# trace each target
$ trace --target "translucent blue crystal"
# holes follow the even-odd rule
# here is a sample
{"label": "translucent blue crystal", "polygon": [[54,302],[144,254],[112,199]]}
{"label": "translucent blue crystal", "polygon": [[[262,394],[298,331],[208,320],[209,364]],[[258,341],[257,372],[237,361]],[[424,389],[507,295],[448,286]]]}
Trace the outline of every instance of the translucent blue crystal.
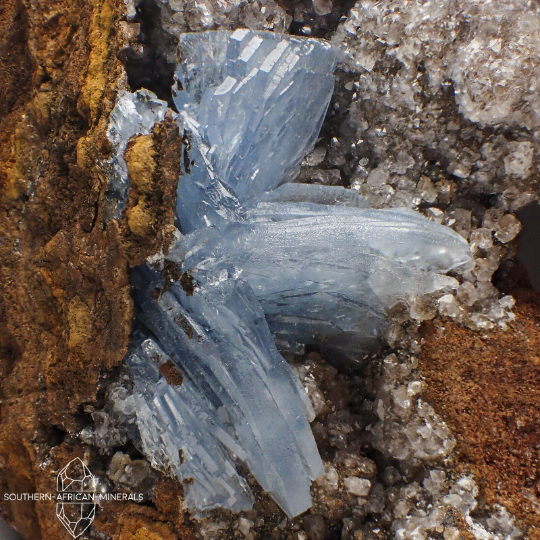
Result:
{"label": "translucent blue crystal", "polygon": [[[272,33],[238,30],[234,32],[207,32],[180,36],[181,62],[177,69],[178,91],[174,100],[192,144],[186,169],[190,170],[190,160],[195,162],[190,174],[179,178],[177,211],[182,233],[220,221],[215,219],[215,208],[204,195],[204,190],[217,182],[226,186],[242,204],[259,198],[263,193],[295,179],[303,158],[313,146],[319,133],[334,87],[333,71],[337,61],[337,52],[327,42]],[[194,196],[199,204],[192,207]]]}
{"label": "translucent blue crystal", "polygon": [[[190,297],[176,282],[156,300],[153,291],[161,282],[147,270],[141,269],[134,279],[142,335],[148,336],[133,352],[128,362],[135,376],[139,428],[144,450],[161,469],[173,468],[180,479],[194,478],[193,484],[186,487],[186,501],[200,511],[219,506],[240,510],[251,504],[250,492],[235,472],[232,455],[244,462],[261,485],[291,517],[311,507],[310,481],[324,472],[308,422],[314,416],[310,403],[296,376],[276,349],[261,308],[249,285],[241,280],[228,280],[197,288]],[[185,378],[180,386],[172,388],[159,373],[159,365],[170,359]],[[182,447],[183,463],[178,457],[178,447]]]}
{"label": "translucent blue crystal", "polygon": [[[385,310],[398,300],[452,286],[457,282],[443,273],[469,268],[471,259],[467,242],[454,232],[406,209],[372,210],[356,192],[338,187],[293,184],[301,161],[316,140],[332,94],[337,52],[325,42],[268,33],[239,30],[181,35],[176,100],[179,124],[188,142],[182,159],[185,172],[178,182],[176,216],[181,232],[167,256],[167,265],[174,264],[184,273],[181,282],[169,283],[147,265],[136,270],[133,281],[137,311],[136,340],[127,361],[133,372],[138,436],[134,438],[156,468],[176,474],[182,480],[193,479],[186,486],[186,501],[197,515],[219,506],[237,511],[249,507],[254,498],[234,465],[241,461],[290,517],[311,507],[310,483],[323,469],[309,425],[314,416],[307,395],[276,348],[300,351],[306,344],[314,344],[334,358],[353,359],[357,353],[377,347],[385,326]],[[163,367],[172,365],[184,377],[181,385],[168,381]],[[152,257],[152,264],[164,267],[163,257]]]}
{"label": "translucent blue crystal", "polygon": [[175,473],[181,481],[192,481],[184,492],[188,507],[196,508],[198,513],[220,506],[239,511],[251,508],[253,497],[245,480],[239,476],[234,465],[233,454],[244,460],[245,453],[219,419],[219,410],[189,379],[179,386],[170,385],[159,373],[159,367],[170,359],[155,338],[140,336],[137,346],[127,359],[135,380],[135,390],[132,398],[137,412],[137,424],[141,449],[155,468]]}
{"label": "translucent blue crystal", "polygon": [[231,277],[241,277],[249,282],[261,304],[279,348],[298,351],[308,344],[318,345],[325,349],[338,349],[346,354],[374,349],[385,326],[385,308],[409,296],[428,293],[455,284],[453,278],[436,274],[467,267],[470,261],[468,242],[448,228],[430,222],[417,213],[402,209],[381,211],[337,204],[331,206],[313,203],[264,202],[249,210],[244,221],[199,230],[182,238],[169,254],[169,258],[183,263],[185,269],[201,283]]}

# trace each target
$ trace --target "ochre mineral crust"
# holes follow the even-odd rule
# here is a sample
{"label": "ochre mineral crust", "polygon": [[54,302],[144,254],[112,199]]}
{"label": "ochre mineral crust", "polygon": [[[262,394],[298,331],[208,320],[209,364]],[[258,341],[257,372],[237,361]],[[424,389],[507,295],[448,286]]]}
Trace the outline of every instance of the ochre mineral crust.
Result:
{"label": "ochre mineral crust", "polygon": [[421,358],[421,369],[428,384],[426,395],[450,425],[456,437],[459,459],[464,470],[470,469],[478,480],[482,495],[489,504],[501,504],[525,523],[530,538],[540,538],[540,512],[536,500],[540,493],[539,461],[540,455],[540,294],[524,286],[523,280],[509,291],[516,298],[515,320],[509,324],[510,329],[473,332],[450,321],[444,321],[444,326],[437,328],[430,324],[425,326],[423,334],[425,341]]}
{"label": "ochre mineral crust", "polygon": [[[84,405],[95,401],[100,381],[121,362],[127,350],[132,314],[128,268],[159,249],[173,214],[161,211],[159,202],[171,197],[174,191],[163,186],[179,174],[171,157],[179,140],[177,132],[166,119],[146,140],[131,142],[130,172],[137,187],[129,204],[130,219],[119,227],[115,221],[103,226],[102,210],[106,181],[97,163],[106,158],[109,150],[105,131],[118,89],[125,85],[122,68],[115,55],[119,47],[118,24],[124,8],[122,0],[45,0],[37,1],[5,0],[0,8],[0,237],[1,276],[0,281],[0,493],[8,493],[54,492],[57,473],[71,454],[83,456],[82,444],[59,445],[66,433],[74,430]],[[2,502],[2,513],[26,539],[63,538],[66,534],[55,514],[54,501]],[[113,538],[139,538],[129,521],[166,521],[166,513],[156,510],[143,517],[124,507],[122,525]],[[177,538],[171,522],[149,527],[154,538]],[[151,152],[140,157],[137,149],[145,145],[155,148],[160,157],[153,160]],[[108,509],[99,513],[105,523]]]}

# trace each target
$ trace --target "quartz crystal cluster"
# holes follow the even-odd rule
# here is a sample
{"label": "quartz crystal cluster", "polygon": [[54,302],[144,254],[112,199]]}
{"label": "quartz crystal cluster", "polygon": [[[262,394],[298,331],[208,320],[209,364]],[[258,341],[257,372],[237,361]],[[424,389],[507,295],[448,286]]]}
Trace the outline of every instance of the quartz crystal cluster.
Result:
{"label": "quartz crystal cluster", "polygon": [[501,1],[487,3],[408,0],[399,4],[388,2],[358,2],[331,40],[351,59],[348,68],[355,76],[346,75],[340,98],[336,102],[336,117],[339,121],[333,146],[319,165],[308,167],[302,172],[308,177],[318,177],[317,169],[337,169],[376,208],[398,207],[419,208],[432,220],[450,226],[471,243],[475,263],[472,271],[465,274],[459,288],[435,305],[441,315],[451,317],[477,330],[504,325],[512,318],[513,299],[500,296],[490,279],[504,259],[513,255],[510,245],[520,231],[520,223],[512,213],[537,198],[540,149],[538,134],[540,103],[537,72],[540,68],[540,13],[536,4],[527,0],[509,3]]}
{"label": "quartz crystal cluster", "polygon": [[[373,210],[362,196],[340,187],[293,184],[303,159],[315,144],[333,91],[337,50],[325,42],[262,32],[240,30],[181,35],[175,102],[186,145],[176,211],[179,233],[166,258],[156,255],[133,276],[137,314],[134,345],[127,362],[134,376],[134,393],[123,401],[124,410],[133,412],[132,438],[156,468],[173,473],[186,482],[186,502],[199,514],[216,507],[245,511],[254,501],[248,485],[235,468],[241,462],[291,518],[311,507],[310,482],[325,472],[309,424],[315,413],[298,379],[276,348],[298,352],[312,343],[338,360],[349,362],[377,346],[386,325],[385,311],[398,301],[456,287],[457,281],[443,273],[470,269],[471,256],[467,242],[457,233],[408,209]],[[121,96],[115,112],[131,108],[124,125],[114,126],[117,153],[133,133],[144,133],[163,111],[161,104],[140,93],[130,97]],[[165,278],[157,272],[173,265],[175,279]],[[119,157],[113,162],[120,177],[124,172]],[[349,480],[352,489],[364,492],[358,481]]]}
{"label": "quartz crystal cluster", "polygon": [[[334,459],[325,461],[325,474],[315,482],[313,512],[328,521],[343,518],[343,538],[347,540],[375,534],[382,523],[392,535],[384,538],[428,538],[431,531],[445,531],[446,538],[461,538],[453,515],[459,514],[477,539],[494,540],[521,538],[521,534],[512,517],[502,507],[486,519],[471,516],[478,507],[476,482],[470,476],[456,475],[446,465],[456,443],[447,426],[422,397],[425,387],[418,371],[418,358],[399,350],[381,360],[379,377],[367,377],[368,385],[374,385],[368,392],[364,391],[366,380],[357,377],[346,385],[335,370],[321,364],[313,354],[296,368],[320,414],[328,413],[326,424],[316,421],[313,428],[320,446],[335,448]],[[358,443],[377,449],[380,457],[376,463],[358,451]],[[364,523],[365,518],[370,515],[378,516],[378,521]],[[355,408],[355,395],[361,396],[361,404]]]}

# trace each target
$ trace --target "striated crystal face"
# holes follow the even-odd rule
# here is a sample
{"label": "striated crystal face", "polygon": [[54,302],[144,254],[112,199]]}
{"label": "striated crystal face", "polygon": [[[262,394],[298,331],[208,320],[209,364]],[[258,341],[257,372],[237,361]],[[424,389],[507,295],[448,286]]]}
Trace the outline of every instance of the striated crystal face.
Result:
{"label": "striated crystal face", "polygon": [[[181,61],[177,71],[178,82],[184,90],[177,94],[174,100],[179,111],[197,122],[197,133],[208,146],[206,158],[221,181],[234,190],[240,201],[244,202],[295,178],[298,172],[302,158],[312,148],[319,133],[334,87],[333,71],[337,61],[336,50],[325,42],[269,33],[238,30],[233,33],[215,32],[200,34],[186,34],[180,37]],[[245,103],[248,95],[253,103]]]}
{"label": "striated crystal face", "polygon": [[[314,414],[304,389],[276,348],[300,351],[304,345],[315,344],[334,361],[352,361],[359,352],[377,347],[386,324],[385,310],[400,299],[456,286],[456,280],[441,274],[470,267],[470,252],[466,240],[449,229],[406,209],[374,210],[356,192],[338,187],[293,184],[301,160],[315,143],[332,94],[337,51],[324,42],[262,32],[235,31],[180,35],[177,103],[180,126],[189,142],[183,157],[185,171],[178,184],[177,218],[181,232],[166,258],[157,256],[133,274],[137,316],[136,341],[128,359],[136,383],[129,408],[136,411],[137,433],[133,437],[154,466],[186,480],[186,500],[197,516],[217,506],[239,511],[251,507],[253,497],[246,482],[235,467],[241,461],[290,517],[311,507],[310,482],[324,471],[309,425]],[[175,283],[154,270],[174,266]]]}
{"label": "striated crystal face", "polygon": [[[310,507],[310,481],[324,472],[307,419],[313,419],[313,411],[303,387],[276,348],[265,321],[262,309],[248,284],[240,280],[230,280],[197,289],[190,297],[179,284],[174,284],[156,301],[150,296],[154,288],[161,285],[156,276],[143,269],[136,277],[137,301],[140,309],[139,320],[154,336],[141,343],[129,360],[138,386],[137,399],[143,405],[138,414],[138,425],[147,455],[152,456],[159,469],[173,466],[180,479],[193,478],[194,482],[187,491],[187,503],[201,511],[218,505],[237,510],[249,508],[252,501],[250,490],[234,469],[234,457],[244,462],[262,486],[291,517]],[[170,386],[160,374],[165,360],[172,361],[184,379],[180,386]],[[182,459],[178,459],[178,447],[181,448]]]}
{"label": "striated crystal face", "polygon": [[262,306],[271,330],[280,348],[298,352],[306,344],[318,345],[326,350],[335,349],[348,353],[370,350],[375,347],[385,326],[385,308],[407,297],[430,292],[455,285],[455,279],[435,273],[466,268],[470,260],[466,241],[448,228],[430,222],[415,212],[404,210],[374,210],[347,206],[337,203],[333,205],[278,201],[273,202],[264,202],[249,210],[245,221],[200,230],[185,237],[170,251],[169,258],[179,262],[200,282],[210,282],[228,277],[240,276],[249,282]]}
{"label": "striated crystal face", "polygon": [[[224,184],[242,204],[259,198],[262,193],[295,179],[302,159],[313,146],[319,133],[334,87],[333,71],[337,61],[337,51],[326,42],[264,32],[237,31],[233,32],[209,32],[198,34],[185,34],[180,37],[181,62],[177,70],[179,91],[174,100],[193,145],[188,158],[195,161],[191,175],[180,178],[177,205],[179,223],[184,233],[217,221],[213,213],[220,210],[210,200],[212,195],[202,196],[200,190],[217,182]],[[194,197],[205,206],[192,206]],[[186,170],[190,170],[190,164],[185,162]]]}

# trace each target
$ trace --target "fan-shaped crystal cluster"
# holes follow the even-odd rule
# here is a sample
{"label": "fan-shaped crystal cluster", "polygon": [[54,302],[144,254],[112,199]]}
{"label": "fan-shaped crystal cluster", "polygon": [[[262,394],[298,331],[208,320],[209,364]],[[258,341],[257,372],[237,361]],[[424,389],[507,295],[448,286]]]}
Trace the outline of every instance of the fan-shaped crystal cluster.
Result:
{"label": "fan-shaped crystal cluster", "polygon": [[[218,506],[240,511],[250,507],[254,496],[234,465],[241,461],[290,517],[311,507],[310,482],[324,471],[309,425],[314,415],[304,390],[276,347],[296,351],[311,343],[326,351],[329,357],[352,360],[358,352],[376,347],[385,324],[384,310],[399,299],[454,286],[456,280],[441,274],[466,268],[470,262],[469,246],[459,235],[408,210],[371,210],[362,197],[345,188],[293,184],[302,159],[315,143],[332,94],[337,52],[325,42],[269,33],[241,30],[182,35],[176,97],[178,120],[189,142],[183,157],[184,171],[178,186],[177,219],[181,233],[166,258],[182,272],[182,279],[171,283],[149,266],[138,268],[133,280],[138,311],[135,345],[127,360],[135,379],[134,395],[129,398],[136,412],[137,441],[154,466],[186,480],[186,501],[197,514]],[[152,258],[154,268],[161,260]]]}

